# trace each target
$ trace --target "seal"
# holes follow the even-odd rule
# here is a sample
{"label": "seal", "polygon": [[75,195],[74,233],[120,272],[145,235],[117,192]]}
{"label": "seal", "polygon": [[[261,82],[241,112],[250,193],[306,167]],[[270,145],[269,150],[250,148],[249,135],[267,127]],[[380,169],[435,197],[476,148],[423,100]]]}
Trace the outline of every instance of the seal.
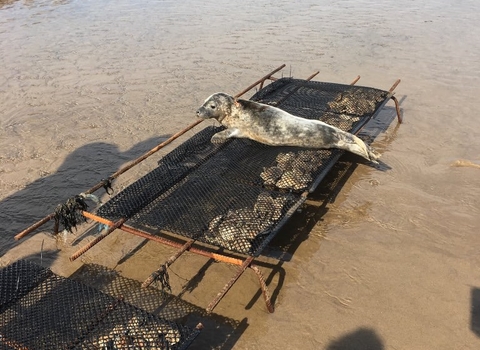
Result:
{"label": "seal", "polygon": [[358,137],[321,121],[302,118],[291,114],[278,108],[264,104],[248,100],[237,99],[225,93],[219,92],[208,97],[196,113],[199,118],[206,119],[214,118],[227,128],[213,135],[212,142],[217,143],[223,142],[229,138],[247,138],[270,146],[294,146],[320,149],[339,148],[356,154],[376,164],[379,155],[375,152]]}

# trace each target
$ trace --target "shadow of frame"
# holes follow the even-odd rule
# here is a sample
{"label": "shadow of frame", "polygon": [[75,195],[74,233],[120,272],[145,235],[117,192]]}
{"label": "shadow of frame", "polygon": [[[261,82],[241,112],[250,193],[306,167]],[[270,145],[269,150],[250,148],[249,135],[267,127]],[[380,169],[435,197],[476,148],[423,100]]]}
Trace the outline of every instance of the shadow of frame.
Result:
{"label": "shadow of frame", "polygon": [[480,288],[474,287],[473,288],[472,286],[470,296],[471,294],[471,303],[470,324],[470,328],[473,333],[478,337],[480,337]]}

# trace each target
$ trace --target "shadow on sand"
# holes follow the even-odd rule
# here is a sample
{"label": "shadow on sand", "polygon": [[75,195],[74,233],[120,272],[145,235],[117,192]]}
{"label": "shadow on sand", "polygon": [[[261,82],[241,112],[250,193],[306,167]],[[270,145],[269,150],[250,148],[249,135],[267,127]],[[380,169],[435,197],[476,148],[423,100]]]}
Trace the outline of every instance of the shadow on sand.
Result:
{"label": "shadow on sand", "polygon": [[347,334],[332,342],[326,347],[326,350],[383,350],[384,348],[383,343],[381,339],[374,330],[367,328],[360,328],[357,330]]}
{"label": "shadow on sand", "polygon": [[110,175],[125,163],[135,159],[167,138],[169,136],[160,136],[140,142],[125,152],[121,152],[116,145],[102,142],[96,142],[81,147],[69,154],[58,170],[54,173],[36,180],[20,190],[0,201],[0,247],[0,257],[18,243],[13,240],[13,236],[54,211],[57,204],[65,202],[69,198],[86,190]]}
{"label": "shadow on sand", "polygon": [[471,292],[471,307],[470,324],[470,328],[473,333],[478,337],[480,337],[480,288],[472,287]]}

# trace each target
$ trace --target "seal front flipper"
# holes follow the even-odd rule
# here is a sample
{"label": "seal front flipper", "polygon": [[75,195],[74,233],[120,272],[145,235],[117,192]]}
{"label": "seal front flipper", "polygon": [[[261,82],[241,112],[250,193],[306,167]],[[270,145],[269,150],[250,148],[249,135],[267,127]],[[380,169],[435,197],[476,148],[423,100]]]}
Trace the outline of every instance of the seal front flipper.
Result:
{"label": "seal front flipper", "polygon": [[228,139],[229,138],[237,137],[241,137],[241,133],[239,129],[235,128],[231,128],[224,130],[217,133],[212,136],[211,141],[213,143],[222,143]]}

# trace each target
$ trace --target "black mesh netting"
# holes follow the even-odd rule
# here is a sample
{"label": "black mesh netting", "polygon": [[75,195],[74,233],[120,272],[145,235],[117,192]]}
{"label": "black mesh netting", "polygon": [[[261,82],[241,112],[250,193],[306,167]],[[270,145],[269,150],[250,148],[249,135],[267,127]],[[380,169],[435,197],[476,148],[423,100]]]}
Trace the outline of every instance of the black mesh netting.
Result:
{"label": "black mesh netting", "polygon": [[172,320],[193,329],[200,322],[204,325],[204,329],[194,343],[196,348],[200,348],[206,344],[212,349],[228,348],[228,344],[234,342],[243,331],[244,325],[242,321],[235,320],[212,313],[208,314],[206,310],[162,290],[160,286],[141,287],[141,282],[124,277],[117,272],[95,264],[85,264],[70,277],[70,279],[81,282],[116,298],[123,297],[124,301],[163,319]]}
{"label": "black mesh netting", "polygon": [[81,283],[55,275],[51,271],[24,260],[20,260],[0,270],[0,343],[3,349],[185,349],[200,331],[177,322],[156,316],[121,300],[121,296],[112,297]]}
{"label": "black mesh netting", "polygon": [[[254,255],[258,255],[273,236],[304,200],[303,192],[314,189],[342,154],[342,150],[337,149],[323,150],[314,150],[295,147],[270,147],[250,140],[240,139],[230,140],[220,145],[211,143],[210,138],[224,127],[206,127],[160,160],[158,167],[128,187],[99,208],[97,214],[113,221],[124,217],[130,219],[129,224],[140,229],[164,230],[237,252]],[[283,78],[276,81],[255,94],[252,100],[277,106],[297,116],[321,120],[344,130],[355,133],[388,101],[389,92],[370,88]]]}

